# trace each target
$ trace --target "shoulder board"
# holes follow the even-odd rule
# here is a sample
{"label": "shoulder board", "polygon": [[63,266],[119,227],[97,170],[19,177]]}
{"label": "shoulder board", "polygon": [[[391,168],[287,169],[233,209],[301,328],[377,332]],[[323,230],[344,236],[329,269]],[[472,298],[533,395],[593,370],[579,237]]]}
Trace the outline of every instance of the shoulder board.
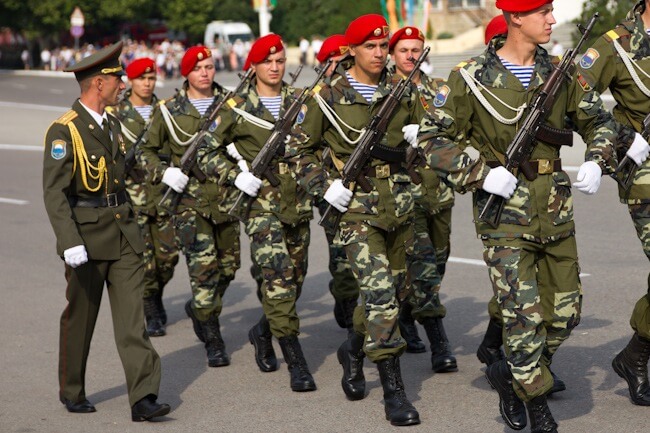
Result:
{"label": "shoulder board", "polygon": [[475,59],[468,59],[470,60],[466,60],[459,63],[451,70],[456,71],[457,71],[464,68],[468,65],[473,63],[477,63]]}
{"label": "shoulder board", "polygon": [[611,42],[620,38],[624,37],[628,37],[630,36],[630,32],[623,26],[617,26],[616,28],[609,31],[605,33],[604,37],[607,42]]}
{"label": "shoulder board", "polygon": [[110,114],[113,114],[114,115],[115,108],[112,106],[107,106],[105,109],[106,112]]}
{"label": "shoulder board", "polygon": [[231,108],[238,106],[245,102],[245,99],[238,95],[234,95],[234,96],[227,100],[225,104],[227,106]]}
{"label": "shoulder board", "polygon": [[76,118],[78,117],[78,113],[77,112],[73,110],[69,110],[63,115],[58,119],[54,123],[59,123],[65,125],[69,124],[71,122]]}

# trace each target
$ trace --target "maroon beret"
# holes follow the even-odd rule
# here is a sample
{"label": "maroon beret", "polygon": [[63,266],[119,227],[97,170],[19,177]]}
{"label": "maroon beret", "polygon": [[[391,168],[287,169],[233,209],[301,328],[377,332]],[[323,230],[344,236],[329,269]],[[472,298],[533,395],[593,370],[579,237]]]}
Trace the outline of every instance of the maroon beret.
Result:
{"label": "maroon beret", "polygon": [[385,19],[382,15],[374,14],[368,14],[366,15],[362,15],[351,22],[346,30],[345,35],[346,39],[350,45],[359,45],[368,40],[386,38],[389,34],[389,28]]}
{"label": "maroon beret", "polygon": [[392,52],[394,48],[398,41],[410,39],[417,40],[425,41],[425,37],[421,30],[416,27],[407,26],[398,30],[398,31],[394,33],[390,40],[389,45],[389,51]]}
{"label": "maroon beret", "polygon": [[485,44],[487,45],[492,38],[497,35],[502,34],[507,34],[508,30],[507,23],[503,15],[497,15],[488,23],[485,29]]}
{"label": "maroon beret", "polygon": [[496,0],[496,8],[500,9],[507,12],[527,12],[538,8],[546,4],[554,2],[552,0]]}
{"label": "maroon beret", "polygon": [[180,66],[180,71],[182,76],[186,77],[193,69],[198,62],[203,60],[212,56],[210,49],[206,47],[201,45],[197,45],[188,49],[184,55],[181,61]]}
{"label": "maroon beret", "polygon": [[248,70],[251,65],[263,61],[268,56],[284,50],[283,42],[280,36],[276,34],[271,33],[260,38],[252,45],[243,69]]}
{"label": "maroon beret", "polygon": [[144,57],[146,58],[139,58],[133,61],[127,66],[126,71],[127,77],[130,79],[134,79],[139,77],[146,73],[155,72],[156,70],[156,66],[154,60],[150,58]]}
{"label": "maroon beret", "polygon": [[349,51],[349,47],[346,39],[344,35],[340,34],[335,34],[325,39],[317,55],[317,60],[321,63],[325,63],[329,58],[345,54]]}

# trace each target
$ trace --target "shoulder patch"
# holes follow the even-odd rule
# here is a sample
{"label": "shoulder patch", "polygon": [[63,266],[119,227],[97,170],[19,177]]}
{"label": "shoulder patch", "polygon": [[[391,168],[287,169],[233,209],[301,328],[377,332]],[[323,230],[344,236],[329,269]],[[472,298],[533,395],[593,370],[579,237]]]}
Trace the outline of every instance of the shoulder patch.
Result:
{"label": "shoulder patch", "polygon": [[219,114],[212,123],[209,128],[209,132],[211,133],[215,131],[218,127],[221,122],[221,117]]}
{"label": "shoulder patch", "polygon": [[582,57],[579,63],[582,68],[587,69],[591,68],[594,64],[595,62],[600,56],[599,52],[595,49],[593,48],[589,48]]}
{"label": "shoulder patch", "polygon": [[78,116],[77,112],[73,110],[69,110],[63,115],[54,122],[59,124],[66,125],[78,117]]}
{"label": "shoulder patch", "polygon": [[64,158],[66,155],[66,143],[64,140],[58,139],[57,140],[53,140],[51,144],[51,157],[56,160],[60,160]]}
{"label": "shoulder patch", "polygon": [[446,85],[444,85],[439,88],[437,93],[434,98],[433,103],[434,106],[439,108],[443,106],[446,102],[446,101],[451,89]]}
{"label": "shoulder patch", "polygon": [[300,111],[297,116],[296,118],[295,125],[299,125],[302,124],[306,116],[307,110],[308,112],[308,107],[304,104],[302,104]]}
{"label": "shoulder patch", "polygon": [[470,60],[466,60],[462,61],[455,66],[452,70],[455,71],[457,71],[473,63],[476,63],[475,59],[468,59]]}

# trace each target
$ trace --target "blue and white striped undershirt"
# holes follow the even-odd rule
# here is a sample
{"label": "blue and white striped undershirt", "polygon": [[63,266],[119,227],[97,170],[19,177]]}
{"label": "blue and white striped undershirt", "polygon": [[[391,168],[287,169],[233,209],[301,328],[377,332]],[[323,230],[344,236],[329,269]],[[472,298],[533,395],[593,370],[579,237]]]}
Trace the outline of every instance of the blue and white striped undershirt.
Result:
{"label": "blue and white striped undershirt", "polygon": [[213,102],[214,98],[210,97],[211,98],[189,99],[189,100],[191,104],[195,107],[201,116],[204,116],[207,110]]}
{"label": "blue and white striped undershirt", "polygon": [[260,100],[265,107],[273,116],[277,120],[279,117],[280,110],[282,102],[282,95],[271,97],[264,97],[260,96]]}
{"label": "blue and white striped undershirt", "polygon": [[369,85],[361,83],[356,80],[346,71],[346,77],[353,88],[364,97],[368,103],[372,103],[372,97],[378,86],[374,85]]}
{"label": "blue and white striped undershirt", "polygon": [[527,66],[522,66],[511,63],[501,57],[499,57],[503,65],[513,74],[519,79],[522,84],[524,88],[527,88],[531,81],[533,72],[534,72],[535,65]]}
{"label": "blue and white striped undershirt", "polygon": [[148,122],[151,116],[152,111],[153,107],[150,105],[147,105],[143,106],[134,106],[134,108],[144,120],[146,122]]}

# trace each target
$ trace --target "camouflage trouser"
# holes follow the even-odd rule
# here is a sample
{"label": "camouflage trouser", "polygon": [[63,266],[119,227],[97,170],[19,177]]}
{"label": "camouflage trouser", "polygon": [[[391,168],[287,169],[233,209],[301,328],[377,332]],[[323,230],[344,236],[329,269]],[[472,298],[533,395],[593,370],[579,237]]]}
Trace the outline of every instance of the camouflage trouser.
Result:
{"label": "camouflage trouser", "polygon": [[342,222],[334,242],[343,246],[360,289],[362,304],[356,308],[354,319],[354,330],[365,335],[364,351],[372,362],[378,362],[391,356],[399,356],[404,352],[406,344],[399,331],[397,320],[399,308],[397,294],[406,292],[406,253],[412,254],[414,235],[413,223],[406,223],[390,232],[371,226],[363,222]]}
{"label": "camouflage trouser", "polygon": [[446,271],[446,266],[450,253],[450,243],[452,216],[452,207],[442,208],[438,213],[429,217],[429,231],[435,251],[436,261],[438,271],[441,280],[443,279]]}
{"label": "camouflage trouser", "polygon": [[222,298],[230,282],[234,279],[236,270],[240,268],[240,230],[238,221],[216,224],[200,215],[194,209],[186,209],[181,213],[174,215],[173,219],[178,244],[186,258],[193,299],[192,307],[199,321],[206,321],[212,313],[218,316],[222,309]]}
{"label": "camouflage trouser", "polygon": [[484,241],[484,259],[489,269],[489,274],[504,320],[504,346],[513,378],[513,386],[518,396],[525,401],[547,393],[552,387],[553,379],[548,368],[548,362],[563,341],[568,338],[573,328],[578,325],[580,318],[582,295],[575,239],[573,236],[546,244],[539,244],[518,239],[501,242],[495,241]]}
{"label": "camouflage trouser", "polygon": [[427,318],[443,318],[446,314],[446,309],[441,303],[439,297],[441,282],[441,276],[438,271],[437,255],[434,246],[432,236],[432,216],[423,208],[416,206],[413,215],[413,220],[415,235],[413,254],[407,256],[408,272],[408,282],[411,288],[406,300],[412,307],[412,316],[420,322]]}
{"label": "camouflage trouser", "polygon": [[272,334],[278,338],[299,334],[299,320],[296,309],[296,301],[300,295],[307,271],[308,255],[308,250],[310,239],[310,232],[309,221],[303,221],[294,226],[284,224],[271,214],[252,217],[247,220],[245,229],[250,238],[251,255],[254,261],[254,266],[261,269],[262,281],[261,287],[263,311],[269,322]]}
{"label": "camouflage trouser", "polygon": [[[650,261],[650,203],[635,205],[629,205],[628,208],[636,229],[638,237],[642,244],[645,253]],[[643,338],[650,339],[650,273],[648,276],[648,288],[647,292],[636,304],[631,317],[630,322],[631,327]]]}
{"label": "camouflage trouser", "polygon": [[170,217],[153,217],[145,214],[139,213],[137,219],[144,239],[146,244],[146,249],[143,253],[145,274],[144,283],[144,297],[150,297],[155,295],[162,296],[163,289],[173,276],[174,269],[178,261],[179,252],[176,243],[174,228]]}

